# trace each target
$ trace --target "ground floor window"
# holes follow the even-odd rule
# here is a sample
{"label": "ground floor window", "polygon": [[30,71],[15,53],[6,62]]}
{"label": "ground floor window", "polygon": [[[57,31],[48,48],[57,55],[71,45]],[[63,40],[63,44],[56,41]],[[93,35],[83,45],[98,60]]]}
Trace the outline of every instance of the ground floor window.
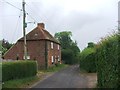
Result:
{"label": "ground floor window", "polygon": [[[29,60],[30,58],[31,57],[27,55],[27,59]],[[22,58],[25,59],[25,56]]]}
{"label": "ground floor window", "polygon": [[54,58],[55,57],[51,56],[52,64],[54,63]]}
{"label": "ground floor window", "polygon": [[58,55],[58,62],[60,62],[60,57]]}

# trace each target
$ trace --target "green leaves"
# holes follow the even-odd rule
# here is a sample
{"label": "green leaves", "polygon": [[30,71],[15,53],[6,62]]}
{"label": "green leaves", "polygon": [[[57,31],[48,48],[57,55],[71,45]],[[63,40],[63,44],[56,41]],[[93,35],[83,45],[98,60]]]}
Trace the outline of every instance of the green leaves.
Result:
{"label": "green leaves", "polygon": [[118,43],[118,36],[119,35],[115,34],[111,36],[109,36],[107,37],[102,39],[98,44],[99,47],[97,47],[96,54],[97,67],[98,81],[98,86],[102,88],[117,88],[119,87],[118,83],[119,85],[118,79],[119,81],[118,70],[119,72],[118,68],[119,70],[118,66],[119,68],[118,61],[119,59],[118,58],[120,55],[120,54],[118,54],[119,51],[118,50],[120,47],[118,47],[120,43]]}
{"label": "green leaves", "polygon": [[37,62],[33,61],[15,61],[13,62],[3,62],[2,65],[2,80],[3,82],[8,80],[17,79],[25,77],[28,77],[36,75],[37,71]]}
{"label": "green leaves", "polygon": [[73,32],[68,31],[65,31],[61,32],[55,33],[54,37],[59,41],[62,47],[62,49],[65,49],[69,47],[73,42],[71,39],[72,33]]}
{"label": "green leaves", "polygon": [[2,55],[3,55],[10,49],[13,44],[9,43],[8,41],[3,39],[4,40],[0,40],[0,51],[2,51]]}
{"label": "green leaves", "polygon": [[64,32],[60,32],[56,33],[54,37],[60,42],[62,49],[61,53],[62,51],[62,58],[63,62],[69,64],[73,64],[78,62],[80,50],[77,45],[77,42],[72,40],[71,38],[72,34],[72,32],[68,31],[62,31]]}
{"label": "green leaves", "polygon": [[[87,49],[86,47],[80,54],[80,68],[83,69],[88,72],[96,72],[96,67],[95,54],[96,53],[95,44],[93,43],[88,43]],[[93,47],[93,45],[94,45],[94,46]]]}

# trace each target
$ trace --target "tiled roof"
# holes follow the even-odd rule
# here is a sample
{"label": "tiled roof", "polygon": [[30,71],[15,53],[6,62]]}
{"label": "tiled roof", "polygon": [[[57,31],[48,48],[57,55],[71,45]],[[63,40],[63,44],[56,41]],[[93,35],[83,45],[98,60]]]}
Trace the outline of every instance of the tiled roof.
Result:
{"label": "tiled roof", "polygon": [[[34,40],[47,40],[52,41],[56,43],[59,43],[48,31],[38,27],[37,27],[34,29],[26,35],[26,39],[27,41]],[[23,41],[24,40],[23,36],[22,38],[17,41]]]}

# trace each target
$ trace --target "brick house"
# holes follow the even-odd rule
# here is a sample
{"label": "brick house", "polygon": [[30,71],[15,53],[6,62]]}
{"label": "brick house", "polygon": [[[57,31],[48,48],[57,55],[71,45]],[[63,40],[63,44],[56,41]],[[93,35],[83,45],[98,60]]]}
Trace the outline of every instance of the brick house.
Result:
{"label": "brick house", "polygon": [[[44,23],[38,23],[37,27],[30,32],[26,35],[27,45],[27,59],[30,60],[36,60],[38,63],[38,69],[42,69],[50,67],[57,63],[60,63],[61,61],[61,49],[60,44],[47,30],[46,31],[44,27],[45,27]],[[22,38],[18,40],[14,46],[10,48],[8,52],[3,56],[5,60],[9,59],[16,60],[20,59],[18,60],[24,60],[24,41],[23,36]]]}

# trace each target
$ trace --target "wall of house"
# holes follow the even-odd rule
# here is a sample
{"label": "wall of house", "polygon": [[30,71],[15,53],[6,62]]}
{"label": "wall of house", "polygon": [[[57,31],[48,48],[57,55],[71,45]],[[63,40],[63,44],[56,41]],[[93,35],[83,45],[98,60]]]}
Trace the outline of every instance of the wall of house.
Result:
{"label": "wall of house", "polygon": [[[43,40],[39,41],[27,41],[27,46],[28,58],[31,60],[36,60],[38,63],[38,69],[42,69],[46,68],[46,65],[45,60],[46,62],[45,53],[46,55],[45,50],[46,50],[46,51],[47,53],[47,66],[50,67],[54,65],[56,63],[60,63],[61,61],[61,49],[60,45],[53,42],[52,41],[53,45],[52,47],[51,45],[51,41],[48,41]],[[17,60],[23,60],[24,58],[24,50],[23,41],[18,41],[4,56],[5,59],[10,59],[15,60],[19,59]],[[45,42],[47,42],[47,49],[46,49],[45,48]]]}
{"label": "wall of house", "polygon": [[44,69],[45,67],[45,40],[40,40],[42,41],[29,41],[27,44],[28,51],[27,49],[28,53],[28,55],[29,55],[31,60],[36,60],[38,63],[38,69]]}
{"label": "wall of house", "polygon": [[[52,46],[51,41],[48,41],[47,44],[48,45],[48,67],[50,67],[56,64],[56,63],[60,63],[61,62],[61,48],[59,44],[56,44],[56,43],[52,42],[53,43],[53,46]],[[59,45],[59,46],[58,46]],[[58,47],[59,47],[59,48]],[[53,59],[53,60],[52,59]]]}
{"label": "wall of house", "polygon": [[17,57],[19,57],[19,60],[22,60],[23,50],[23,43],[21,42],[19,42],[17,43],[8,50],[3,57],[5,58],[3,59],[10,60],[8,59],[13,60],[17,60]]}
{"label": "wall of house", "polygon": [[[28,59],[32,60],[36,60],[38,63],[38,68],[40,69],[45,68],[45,55],[44,57],[45,53],[45,41],[43,40],[39,41],[27,41],[27,47]],[[19,41],[4,55],[4,59],[8,60],[6,59],[18,60],[16,59],[23,60],[24,58],[24,54],[23,41]]]}

